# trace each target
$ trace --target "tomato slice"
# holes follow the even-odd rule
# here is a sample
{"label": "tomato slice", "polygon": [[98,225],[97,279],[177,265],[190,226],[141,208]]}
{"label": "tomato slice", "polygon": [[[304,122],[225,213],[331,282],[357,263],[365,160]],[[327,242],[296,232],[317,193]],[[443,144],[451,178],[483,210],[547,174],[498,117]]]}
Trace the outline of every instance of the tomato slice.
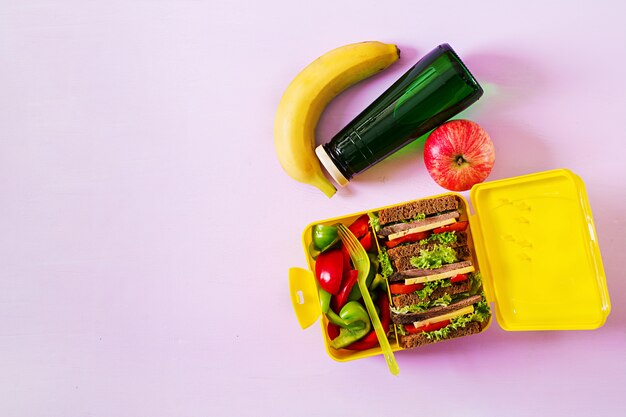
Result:
{"label": "tomato slice", "polygon": [[467,274],[459,274],[451,278],[451,283],[454,283],[464,281],[468,279]]}
{"label": "tomato slice", "polygon": [[452,231],[463,231],[467,229],[468,223],[467,221],[460,221],[449,225],[440,227],[433,230],[433,233],[437,234],[440,233]]}
{"label": "tomato slice", "polygon": [[414,334],[422,332],[428,332],[441,329],[445,327],[450,324],[450,320],[447,320],[439,322],[433,323],[428,323],[419,327],[416,327],[412,324],[404,325],[406,331],[411,334]]}
{"label": "tomato slice", "polygon": [[416,242],[420,240],[425,239],[429,236],[430,232],[428,231],[423,231],[405,235],[395,239],[385,242],[385,246],[388,248],[393,248],[403,243],[412,242]]}
{"label": "tomato slice", "polygon": [[411,284],[407,285],[403,284],[391,284],[390,287],[390,292],[393,294],[406,294],[411,293],[415,291],[420,290],[424,288],[424,284],[420,283],[416,283],[418,284]]}

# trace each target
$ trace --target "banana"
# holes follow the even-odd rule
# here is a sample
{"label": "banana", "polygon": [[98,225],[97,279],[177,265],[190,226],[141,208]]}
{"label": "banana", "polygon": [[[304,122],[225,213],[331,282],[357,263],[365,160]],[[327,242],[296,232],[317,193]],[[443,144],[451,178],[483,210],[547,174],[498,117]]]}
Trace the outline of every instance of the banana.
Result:
{"label": "banana", "polygon": [[317,187],[329,197],[335,195],[336,189],[325,176],[315,153],[315,129],[323,111],[333,98],[352,85],[385,69],[399,59],[400,51],[395,45],[372,41],[345,45],[324,54],[301,71],[287,88],[282,97],[277,110],[274,128],[274,141],[276,153],[283,168],[293,179]]}

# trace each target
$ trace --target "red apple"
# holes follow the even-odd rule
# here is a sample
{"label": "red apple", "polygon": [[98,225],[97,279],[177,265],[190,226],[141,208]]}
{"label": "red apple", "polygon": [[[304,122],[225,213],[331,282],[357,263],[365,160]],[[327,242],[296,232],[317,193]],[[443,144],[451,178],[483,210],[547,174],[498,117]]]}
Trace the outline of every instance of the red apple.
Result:
{"label": "red apple", "polygon": [[424,154],[425,165],[430,175],[440,186],[453,191],[462,191],[469,190],[473,185],[484,181],[491,172],[495,159],[495,149],[489,136],[477,123],[467,120],[453,120],[443,124],[431,132],[425,143]]}

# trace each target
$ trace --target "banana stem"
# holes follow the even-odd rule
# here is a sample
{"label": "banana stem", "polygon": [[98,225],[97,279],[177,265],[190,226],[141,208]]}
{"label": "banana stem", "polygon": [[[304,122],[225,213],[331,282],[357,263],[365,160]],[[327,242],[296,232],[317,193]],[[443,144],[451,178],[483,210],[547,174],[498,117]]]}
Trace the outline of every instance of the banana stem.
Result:
{"label": "banana stem", "polygon": [[[313,181],[309,183],[322,191],[328,198],[330,198],[336,193],[336,189],[329,181],[326,177],[317,177],[313,179]],[[322,175],[324,174],[319,174]]]}

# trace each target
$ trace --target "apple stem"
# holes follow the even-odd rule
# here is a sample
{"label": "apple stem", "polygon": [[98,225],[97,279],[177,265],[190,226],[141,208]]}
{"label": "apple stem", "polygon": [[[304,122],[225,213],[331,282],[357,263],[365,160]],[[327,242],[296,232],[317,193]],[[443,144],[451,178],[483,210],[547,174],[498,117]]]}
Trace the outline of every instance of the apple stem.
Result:
{"label": "apple stem", "polygon": [[466,162],[464,158],[463,157],[459,155],[458,157],[457,155],[456,162],[457,166],[461,166]]}

